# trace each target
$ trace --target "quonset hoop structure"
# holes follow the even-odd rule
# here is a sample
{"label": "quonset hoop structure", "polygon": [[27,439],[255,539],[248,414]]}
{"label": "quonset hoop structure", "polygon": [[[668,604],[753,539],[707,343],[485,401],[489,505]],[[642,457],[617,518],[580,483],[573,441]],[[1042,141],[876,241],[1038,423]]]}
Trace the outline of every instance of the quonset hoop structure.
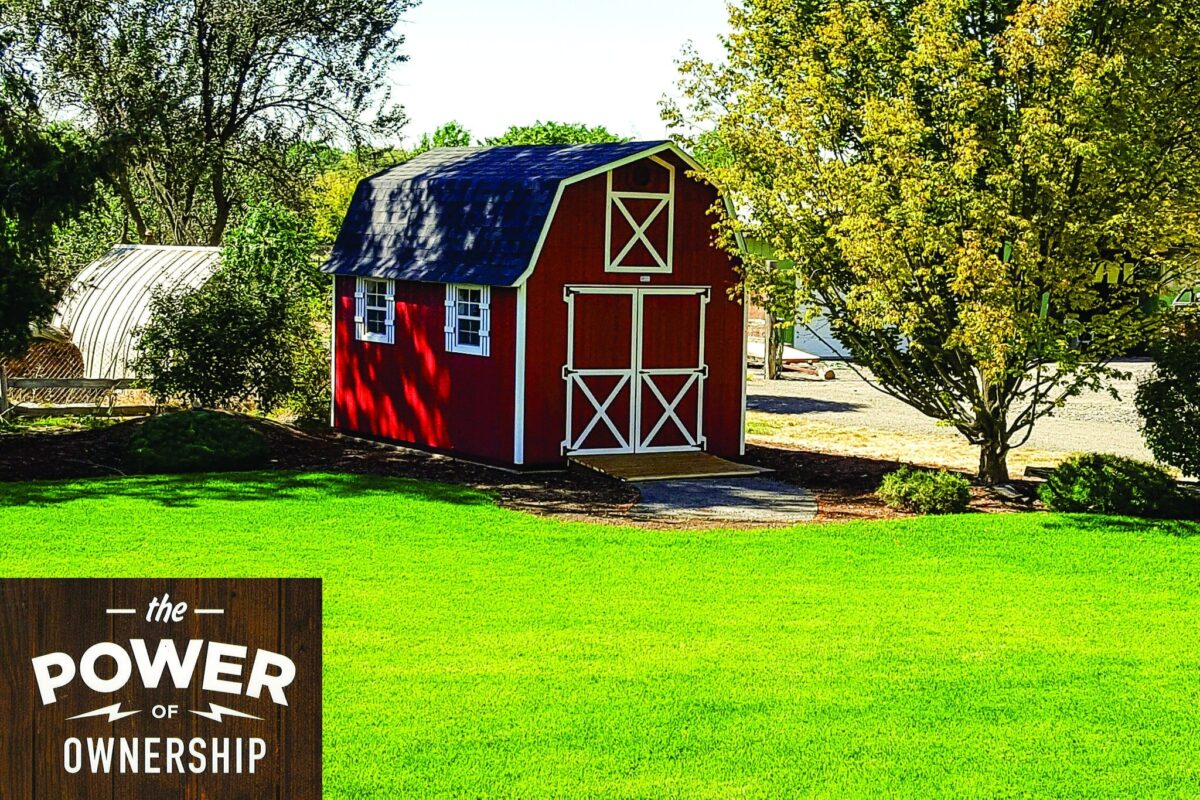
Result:
{"label": "quonset hoop structure", "polygon": [[211,277],[218,264],[219,248],[208,247],[144,245],[118,245],[83,269],[70,286],[54,317],[53,325],[66,331],[83,356],[85,378],[118,379],[131,377],[128,366],[136,346],[136,330],[149,321],[151,297],[157,289],[169,290],[200,287]]}

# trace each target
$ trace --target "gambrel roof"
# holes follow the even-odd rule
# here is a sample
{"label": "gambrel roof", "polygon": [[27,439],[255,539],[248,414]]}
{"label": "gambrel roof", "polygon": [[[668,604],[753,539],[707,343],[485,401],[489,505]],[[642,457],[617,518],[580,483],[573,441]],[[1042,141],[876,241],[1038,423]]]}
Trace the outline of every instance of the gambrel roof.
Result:
{"label": "gambrel roof", "polygon": [[480,148],[448,148],[429,151],[403,164],[362,180],[357,188],[348,213],[324,270],[330,273],[443,283],[459,282],[501,286],[517,285],[532,267],[562,186],[623,163],[669,149],[689,161],[688,157],[668,141],[603,144],[515,146]]}

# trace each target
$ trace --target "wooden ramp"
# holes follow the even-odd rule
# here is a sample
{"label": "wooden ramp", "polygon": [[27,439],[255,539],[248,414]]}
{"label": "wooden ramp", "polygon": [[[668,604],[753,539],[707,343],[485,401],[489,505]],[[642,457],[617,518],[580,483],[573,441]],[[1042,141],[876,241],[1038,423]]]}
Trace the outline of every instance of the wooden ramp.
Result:
{"label": "wooden ramp", "polygon": [[645,481],[718,477],[751,476],[771,471],[763,468],[736,463],[704,452],[689,451],[681,452],[602,455],[581,455],[569,457],[571,461],[625,481]]}

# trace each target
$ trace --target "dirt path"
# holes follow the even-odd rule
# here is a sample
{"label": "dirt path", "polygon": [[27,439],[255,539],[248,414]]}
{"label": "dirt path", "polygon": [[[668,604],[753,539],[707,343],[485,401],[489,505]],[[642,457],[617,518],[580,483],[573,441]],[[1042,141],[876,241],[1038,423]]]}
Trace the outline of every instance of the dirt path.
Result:
{"label": "dirt path", "polygon": [[[836,380],[823,382],[792,376],[776,381],[752,380],[749,385],[749,435],[751,440],[825,452],[906,461],[971,470],[979,456],[954,430],[942,427],[905,404],[873,388],[846,366],[836,365]],[[1052,417],[1040,421],[1027,445],[1011,454],[1010,467],[1015,476],[1028,464],[1050,465],[1073,453],[1087,451],[1107,452],[1152,461],[1138,430],[1138,417],[1131,400],[1137,379],[1151,369],[1147,362],[1128,362],[1117,366],[1132,377],[1113,383],[1120,396],[1119,402],[1107,393],[1089,393],[1074,399]]]}

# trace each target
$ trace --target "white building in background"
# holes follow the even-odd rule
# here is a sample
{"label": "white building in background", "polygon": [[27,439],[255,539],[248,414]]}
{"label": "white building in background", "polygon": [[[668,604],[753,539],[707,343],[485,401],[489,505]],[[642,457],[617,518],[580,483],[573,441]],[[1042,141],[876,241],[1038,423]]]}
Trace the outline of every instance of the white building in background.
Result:
{"label": "white building in background", "polygon": [[791,347],[826,360],[850,360],[849,352],[834,336],[827,317],[818,314],[806,323],[797,321],[793,329]]}

